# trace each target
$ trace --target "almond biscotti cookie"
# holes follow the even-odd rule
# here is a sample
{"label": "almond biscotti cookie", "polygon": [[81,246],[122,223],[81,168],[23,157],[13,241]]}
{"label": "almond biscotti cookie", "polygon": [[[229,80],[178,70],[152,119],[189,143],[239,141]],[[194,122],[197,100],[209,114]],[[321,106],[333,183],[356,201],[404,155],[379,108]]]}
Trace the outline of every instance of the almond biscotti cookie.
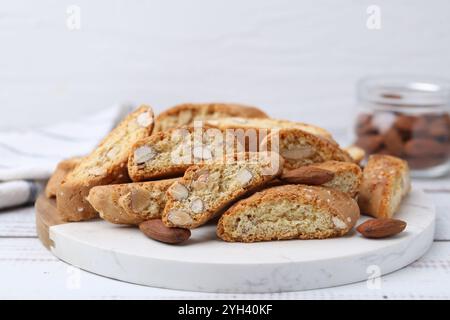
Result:
{"label": "almond biscotti cookie", "polygon": [[162,218],[164,224],[170,227],[179,227],[191,229],[200,226],[219,214],[230,204],[246,194],[264,186],[279,175],[282,169],[282,159],[278,154],[270,153],[241,153],[225,162],[221,161],[207,164],[191,166],[180,180],[172,185],[167,191],[168,199]]}
{"label": "almond biscotti cookie", "polygon": [[349,162],[344,162],[330,160],[322,163],[316,163],[309,166],[317,168],[324,169],[333,172],[334,176],[332,180],[321,185],[322,186],[332,188],[343,192],[348,194],[352,197],[356,197],[358,193],[361,184],[362,178],[362,170],[357,164]]}
{"label": "almond biscotti cookie", "polygon": [[358,203],[361,209],[361,213],[369,215],[378,218],[390,218],[395,214],[399,207],[404,196],[410,191],[411,185],[409,173],[409,168],[407,162],[399,158],[386,155],[371,155],[363,171],[363,178],[359,192]]}
{"label": "almond biscotti cookie", "polygon": [[189,126],[173,129],[163,132],[159,132],[136,143],[131,150],[128,163],[129,175],[134,182],[181,176],[192,165],[221,159],[225,156],[231,154],[238,150],[237,145],[230,140],[228,142],[222,131],[215,128]]}
{"label": "almond biscotti cookie", "polygon": [[236,203],[223,214],[217,226],[217,234],[221,239],[231,242],[250,242],[291,239],[321,239],[342,236],[349,232],[357,222],[360,214],[356,201],[347,194],[333,189],[315,186],[295,185],[285,185],[266,189],[256,193],[251,196]]}
{"label": "almond biscotti cookie", "polygon": [[227,130],[236,130],[240,129],[247,130],[252,129],[257,131],[262,138],[272,130],[275,129],[297,128],[307,132],[324,138],[333,143],[335,143],[330,132],[320,127],[304,123],[284,120],[268,119],[248,119],[241,117],[228,117],[226,118],[206,120],[204,124],[211,126],[216,127],[224,131]]}
{"label": "almond biscotti cookie", "polygon": [[86,199],[90,190],[94,186],[128,182],[129,180],[127,165],[129,153],[133,144],[151,134],[153,126],[153,112],[150,107],[144,105],[129,115],[113,130],[108,134],[94,151],[83,159],[65,178],[61,185],[57,195],[57,205],[58,211],[64,220],[69,221],[77,221],[89,219],[96,217],[97,213]]}
{"label": "almond biscotti cookie", "polygon": [[82,158],[80,157],[74,157],[62,161],[58,163],[57,167],[47,183],[45,190],[45,194],[47,198],[52,198],[56,197],[59,188],[62,182],[68,173],[74,169],[80,162]]}
{"label": "almond biscotti cookie", "polygon": [[269,150],[277,152],[285,159],[284,165],[286,170],[292,170],[309,164],[322,162],[330,160],[349,162],[353,162],[353,160],[348,153],[339,148],[337,144],[331,143],[327,140],[300,129],[293,128],[271,132],[263,141],[260,146],[261,150]]}
{"label": "almond biscotti cookie", "polygon": [[182,126],[191,125],[197,120],[215,119],[220,118],[238,116],[244,118],[268,118],[267,114],[261,110],[255,107],[238,104],[228,103],[199,103],[197,104],[189,103],[175,106],[161,113],[156,119],[155,132],[160,132]]}
{"label": "almond biscotti cookie", "polygon": [[112,223],[119,224],[137,225],[142,222],[147,220],[161,218],[166,202],[166,190],[178,179],[168,179],[146,182],[99,186],[93,187],[90,191],[87,199],[92,206],[99,213],[101,218]]}

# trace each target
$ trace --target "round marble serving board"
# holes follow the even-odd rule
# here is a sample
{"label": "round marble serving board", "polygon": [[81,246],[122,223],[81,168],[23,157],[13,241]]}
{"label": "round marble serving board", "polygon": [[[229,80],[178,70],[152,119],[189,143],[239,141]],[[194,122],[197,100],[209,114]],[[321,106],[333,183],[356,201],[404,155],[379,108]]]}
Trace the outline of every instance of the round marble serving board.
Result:
{"label": "round marble serving board", "polygon": [[[407,229],[397,236],[387,239],[374,240],[364,238],[354,231],[342,238],[319,240],[297,240],[251,243],[226,243],[216,238],[214,225],[209,225],[193,230],[191,239],[181,245],[168,245],[146,238],[137,228],[114,225],[99,219],[91,221],[74,223],[65,223],[57,218],[54,201],[41,196],[36,203],[36,217],[38,234],[43,244],[49,248],[55,256],[72,265],[100,275],[128,282],[149,286],[174,289],[220,293],[253,293],[295,291],[341,285],[366,280],[371,277],[389,273],[408,265],[423,255],[431,246],[434,234],[435,216],[434,206],[421,190],[413,190],[403,202],[401,208],[395,217],[407,222]],[[368,218],[362,217],[359,223]]]}

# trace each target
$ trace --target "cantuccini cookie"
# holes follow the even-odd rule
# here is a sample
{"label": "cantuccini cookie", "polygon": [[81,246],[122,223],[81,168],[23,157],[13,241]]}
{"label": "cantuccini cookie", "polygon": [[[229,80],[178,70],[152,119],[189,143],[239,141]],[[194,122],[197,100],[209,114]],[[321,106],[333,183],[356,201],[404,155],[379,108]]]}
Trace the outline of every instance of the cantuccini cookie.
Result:
{"label": "cantuccini cookie", "polygon": [[330,160],[332,161],[321,162],[323,163],[315,163],[301,168],[315,168],[325,170],[333,173],[333,177],[329,180],[319,185],[327,187],[341,191],[348,194],[352,197],[356,197],[357,196],[362,179],[362,170],[357,164],[349,162],[344,162],[336,161]]}
{"label": "cantuccini cookie", "polygon": [[186,103],[188,104],[183,104],[172,107],[158,115],[156,119],[155,132],[160,132],[182,126],[192,125],[194,121],[199,120],[213,119],[237,116],[244,118],[268,118],[267,114],[261,110],[255,107],[231,103]]}
{"label": "cantuccini cookie", "polygon": [[57,167],[47,183],[45,190],[45,194],[47,198],[52,198],[56,197],[59,188],[62,182],[68,173],[74,169],[80,162],[82,158],[80,157],[74,157],[62,161],[58,163]]}
{"label": "cantuccini cookie", "polygon": [[282,158],[276,153],[242,153],[223,161],[191,166],[180,180],[172,185],[167,191],[168,199],[162,219],[165,224],[170,227],[194,228],[200,226],[219,214],[228,206],[239,198],[264,186],[279,175],[282,169]]}
{"label": "cantuccini cookie", "polygon": [[187,126],[173,129],[163,132],[159,132],[136,143],[131,150],[128,163],[129,175],[133,181],[144,181],[154,179],[182,176],[191,165],[215,161],[233,153],[238,150],[236,145],[233,140],[227,140],[224,134],[219,130],[215,128]]}
{"label": "cantuccini cookie", "polygon": [[227,130],[246,130],[244,131],[252,130],[256,131],[261,140],[274,129],[278,129],[297,128],[307,132],[324,138],[328,140],[332,143],[335,143],[330,132],[320,127],[309,124],[284,120],[270,119],[272,118],[264,119],[255,119],[239,117],[228,117],[226,118],[206,120],[205,123],[210,126],[216,127],[224,131]]}
{"label": "cantuccini cookie", "polygon": [[142,222],[147,220],[161,218],[166,202],[166,190],[178,179],[167,179],[147,182],[97,186],[92,188],[87,199],[92,206],[99,213],[101,218],[115,224],[120,224],[137,225]]}
{"label": "cantuccini cookie", "polygon": [[409,192],[411,185],[409,174],[409,168],[407,162],[399,158],[386,155],[371,155],[363,171],[363,177],[359,192],[358,203],[361,209],[361,213],[369,215],[378,218],[390,218],[395,214],[399,207],[404,196]]}
{"label": "cantuccini cookie", "polygon": [[129,115],[113,130],[106,136],[96,149],[83,159],[66,177],[62,183],[57,195],[57,205],[58,211],[63,219],[67,221],[77,221],[89,219],[96,217],[97,213],[86,199],[90,190],[94,186],[128,182],[129,180],[127,165],[129,153],[133,144],[152,133],[153,125],[154,121],[152,109],[148,106],[143,105]]}
{"label": "cantuccini cookie", "polygon": [[262,150],[268,150],[278,152],[285,160],[284,165],[286,170],[292,170],[309,164],[322,162],[330,160],[349,162],[353,162],[353,160],[348,153],[340,149],[338,145],[318,136],[297,128],[290,128],[288,129],[283,129],[270,133],[262,142],[260,148]]}
{"label": "cantuccini cookie", "polygon": [[219,221],[217,228],[217,234],[221,239],[231,242],[250,242],[293,239],[319,239],[342,236],[349,232],[356,223],[359,217],[359,209],[355,200],[345,193],[325,187],[298,185],[285,185],[266,189],[256,193],[251,196],[236,203],[223,214]]}

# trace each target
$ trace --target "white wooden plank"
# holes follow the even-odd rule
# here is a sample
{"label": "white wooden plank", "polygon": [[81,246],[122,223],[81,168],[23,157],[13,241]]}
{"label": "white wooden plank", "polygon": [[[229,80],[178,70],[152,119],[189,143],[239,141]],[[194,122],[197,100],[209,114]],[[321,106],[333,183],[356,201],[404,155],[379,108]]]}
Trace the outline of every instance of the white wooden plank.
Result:
{"label": "white wooden plank", "polygon": [[27,207],[23,207],[11,209],[8,209],[0,211],[0,237],[36,237],[35,221],[34,208],[31,206]]}
{"label": "white wooden plank", "polygon": [[379,289],[374,289],[365,282],[332,288],[300,292],[273,294],[240,295],[232,294],[210,294],[169,290],[139,286],[109,279],[75,269],[59,261],[43,248],[37,239],[0,239],[0,298],[49,298],[76,299],[80,298],[93,299],[191,299],[199,298],[206,299],[420,299],[427,298],[450,299],[450,242],[435,242],[429,252],[415,263],[401,270],[382,277]]}

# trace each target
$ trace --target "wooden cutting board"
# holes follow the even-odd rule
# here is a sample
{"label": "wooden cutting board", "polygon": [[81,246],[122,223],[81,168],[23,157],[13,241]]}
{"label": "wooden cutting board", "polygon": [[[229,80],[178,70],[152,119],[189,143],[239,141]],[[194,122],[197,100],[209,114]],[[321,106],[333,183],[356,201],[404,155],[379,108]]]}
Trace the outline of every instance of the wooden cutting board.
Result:
{"label": "wooden cutting board", "polygon": [[[353,231],[344,237],[320,240],[296,240],[253,243],[226,243],[216,238],[214,224],[192,230],[191,238],[181,245],[167,245],[147,238],[137,228],[115,225],[99,219],[83,222],[65,223],[58,218],[55,201],[40,197],[36,203],[36,224],[40,240],[55,256],[72,265],[103,276],[137,284],[172,289],[220,293],[250,293],[295,291],[341,285],[359,281],[369,281],[376,286],[376,278],[404,267],[421,257],[432,244],[435,224],[435,210],[433,204],[421,190],[414,189],[403,203],[396,217],[407,222],[407,229],[395,237],[380,240],[366,239]],[[361,217],[359,224],[368,218]]]}
{"label": "wooden cutting board", "polygon": [[48,249],[53,245],[52,241],[50,238],[49,233],[50,227],[65,223],[59,216],[57,213],[56,200],[47,198],[44,194],[41,194],[36,201],[35,205],[36,213],[36,230],[39,238],[43,245]]}

